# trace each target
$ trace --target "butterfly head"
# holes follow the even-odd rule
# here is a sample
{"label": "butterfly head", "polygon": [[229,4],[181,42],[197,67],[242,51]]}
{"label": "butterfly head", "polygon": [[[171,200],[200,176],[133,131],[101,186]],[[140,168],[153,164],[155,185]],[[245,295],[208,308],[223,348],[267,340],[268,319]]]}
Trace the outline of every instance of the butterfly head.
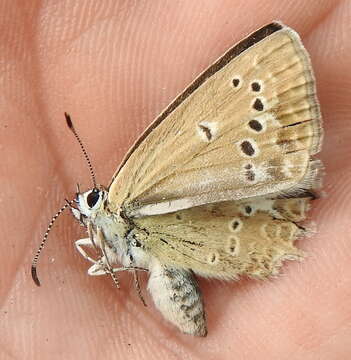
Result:
{"label": "butterfly head", "polygon": [[80,193],[79,187],[74,201],[77,205],[77,208],[72,206],[70,208],[75,218],[79,220],[82,225],[86,226],[88,221],[92,221],[103,207],[107,198],[107,193],[106,189],[101,186],[97,186],[85,192]]}

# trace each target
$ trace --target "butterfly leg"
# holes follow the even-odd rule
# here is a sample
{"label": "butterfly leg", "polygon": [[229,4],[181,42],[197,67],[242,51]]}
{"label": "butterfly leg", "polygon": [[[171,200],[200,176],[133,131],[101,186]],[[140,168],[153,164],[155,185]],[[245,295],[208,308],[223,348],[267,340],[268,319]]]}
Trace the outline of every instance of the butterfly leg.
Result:
{"label": "butterfly leg", "polygon": [[83,248],[84,247],[94,247],[93,243],[92,243],[90,238],[84,238],[76,241],[75,240],[75,244],[76,248],[83,257],[87,260],[95,264],[96,264],[98,260],[96,260],[90,257]]}
{"label": "butterfly leg", "polygon": [[[107,274],[108,273],[109,273],[111,277],[117,288],[120,288],[119,283],[117,276],[113,271],[113,269],[108,258],[108,257],[106,249],[106,241],[103,233],[100,227],[97,227],[96,238],[97,236],[99,247],[100,247],[103,254],[103,255],[100,260],[104,259],[104,263],[103,261],[102,264],[105,265],[104,268]],[[95,237],[96,236],[92,237],[95,238]]]}
{"label": "butterfly leg", "polygon": [[201,293],[193,274],[189,271],[179,268],[162,265],[155,261],[150,268],[150,278],[148,284],[148,288],[152,296],[156,306],[161,312],[165,318],[178,327],[184,333],[200,336],[207,336],[207,331],[205,315]]}
{"label": "butterfly leg", "polygon": [[[106,260],[104,256],[102,256],[97,260],[95,264],[91,266],[88,270],[88,275],[93,276],[101,276],[105,275],[110,274]],[[109,269],[112,270],[114,269]]]}
{"label": "butterfly leg", "polygon": [[[80,239],[75,242],[75,245],[80,254],[87,260],[94,264],[88,270],[88,274],[92,276],[100,276],[109,274],[112,278],[117,287],[119,288],[119,283],[115,273],[122,271],[133,271],[134,282],[138,295],[144,306],[147,306],[145,301],[142,295],[139,281],[137,273],[138,270],[147,271],[146,269],[133,266],[127,267],[113,268],[110,263],[106,251],[106,242],[104,238],[103,234],[99,226],[95,234],[94,230],[89,222],[88,227],[89,238]],[[83,248],[84,246],[93,247],[98,250],[97,245],[94,240],[96,238],[100,248],[103,254],[100,258],[96,260],[90,257],[87,253]]]}
{"label": "butterfly leg", "polygon": [[[89,268],[88,273],[92,276],[98,276],[105,275],[109,274],[108,270],[107,272],[104,257],[101,257],[97,263]],[[147,269],[141,268],[132,266],[134,267],[125,267],[113,268],[110,270],[114,272],[114,273],[118,272],[127,271],[148,271]]]}
{"label": "butterfly leg", "polygon": [[75,245],[80,254],[87,260],[97,265],[99,260],[96,260],[90,257],[83,248],[84,246],[89,247],[93,247],[97,252],[98,250],[97,246],[95,243],[94,238],[95,234],[91,223],[88,223],[87,227],[89,236],[89,238],[80,239],[75,242]]}
{"label": "butterfly leg", "polygon": [[117,272],[126,271],[132,271],[133,273],[134,281],[136,290],[139,297],[144,306],[148,306],[147,305],[141,292],[140,284],[138,278],[137,271],[147,271],[147,269],[131,266],[131,267],[109,268],[107,266],[105,256],[101,257],[99,261],[88,269],[88,274],[92,276],[98,276],[110,274],[111,275]]}
{"label": "butterfly leg", "polygon": [[[75,245],[80,254],[87,260],[94,264],[87,270],[89,275],[97,276],[101,275],[110,274],[111,277],[117,288],[120,288],[119,283],[117,278],[113,271],[109,261],[107,255],[105,247],[106,242],[105,242],[103,234],[99,227],[95,233],[90,223],[88,225],[88,230],[89,238],[80,239],[75,242]],[[97,251],[100,247],[100,249],[103,255],[99,259],[95,259],[91,258],[83,248],[84,246],[89,247],[94,247]],[[97,239],[99,247],[95,244],[95,239]]]}

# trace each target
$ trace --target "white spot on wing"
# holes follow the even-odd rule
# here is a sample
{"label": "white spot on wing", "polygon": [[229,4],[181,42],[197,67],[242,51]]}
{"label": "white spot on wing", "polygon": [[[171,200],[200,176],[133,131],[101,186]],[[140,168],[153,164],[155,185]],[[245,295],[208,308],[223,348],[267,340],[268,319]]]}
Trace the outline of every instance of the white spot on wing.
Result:
{"label": "white spot on wing", "polygon": [[215,252],[210,253],[207,258],[207,260],[210,265],[214,265],[218,264],[219,260],[219,253],[217,251],[213,251]]}
{"label": "white spot on wing", "polygon": [[229,223],[229,230],[233,232],[239,232],[241,229],[243,225],[242,220],[239,218],[233,218]]}
{"label": "white spot on wing", "polygon": [[249,202],[244,204],[241,206],[242,212],[244,215],[248,215],[245,210],[245,206],[249,206],[252,210],[250,214],[251,215],[255,214],[258,211],[269,213],[272,217],[281,219],[282,217],[277,210],[274,209],[274,204],[275,200],[262,198],[263,199],[257,199],[253,202]]}
{"label": "white spot on wing", "polygon": [[285,158],[284,157],[284,162],[282,167],[282,171],[287,178],[292,177],[293,174],[292,173],[290,169],[296,168],[295,167],[295,166],[291,164],[289,160]]}
{"label": "white spot on wing", "polygon": [[232,235],[228,238],[227,251],[230,255],[234,256],[238,256],[240,252],[240,241],[238,237]]}
{"label": "white spot on wing", "polygon": [[201,121],[197,126],[197,132],[201,139],[205,142],[211,142],[217,137],[218,129],[218,124],[219,123],[215,122]]}
{"label": "white spot on wing", "polygon": [[281,125],[279,121],[277,119],[272,113],[268,112],[267,112],[263,114],[254,115],[254,119],[256,119],[265,127],[269,126],[270,125],[276,127],[280,127]]}
{"label": "white spot on wing", "polygon": [[[265,164],[263,162],[260,166],[260,163],[256,164],[252,163],[249,163],[244,165],[243,169],[240,174],[242,181],[250,184],[254,184],[267,181],[270,177],[269,173],[267,172],[267,168]],[[252,173],[254,179],[250,179],[250,173]],[[249,169],[244,166],[247,166],[250,165]]]}

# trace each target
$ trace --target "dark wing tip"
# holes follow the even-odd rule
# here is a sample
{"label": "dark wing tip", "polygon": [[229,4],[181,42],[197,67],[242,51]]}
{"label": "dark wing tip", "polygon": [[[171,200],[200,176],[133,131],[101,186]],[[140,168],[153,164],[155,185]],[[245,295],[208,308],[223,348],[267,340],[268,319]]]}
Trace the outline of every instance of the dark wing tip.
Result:
{"label": "dark wing tip", "polygon": [[36,267],[32,265],[31,270],[31,272],[32,278],[35,284],[39,287],[40,287],[40,282],[37,275]]}
{"label": "dark wing tip", "polygon": [[66,119],[67,126],[71,129],[73,129],[73,124],[71,118],[69,114],[65,112],[64,114]]}

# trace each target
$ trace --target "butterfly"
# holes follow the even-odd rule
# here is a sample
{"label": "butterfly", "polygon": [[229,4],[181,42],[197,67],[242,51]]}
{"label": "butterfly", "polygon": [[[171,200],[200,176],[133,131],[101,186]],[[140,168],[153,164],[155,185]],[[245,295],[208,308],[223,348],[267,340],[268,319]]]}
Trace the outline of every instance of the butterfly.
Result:
{"label": "butterfly", "polygon": [[[185,333],[204,337],[207,333],[204,304],[196,276],[226,280],[235,280],[243,276],[262,279],[277,275],[284,260],[298,259],[304,255],[293,243],[306,234],[306,229],[298,223],[306,219],[306,214],[320,187],[323,167],[321,161],[313,156],[320,151],[323,135],[320,111],[313,72],[309,56],[296,32],[279,22],[273,22],[259,29],[231,48],[190,84],[152,123],[131,148],[115,173],[108,187],[97,185],[90,161],[68,114],[65,119],[79,142],[88,162],[93,182],[93,188],[84,192],[77,190],[76,198],[68,202],[54,217],[33,261],[32,274],[34,281],[39,285],[36,270],[38,257],[53,223],[64,209],[70,208],[75,218],[87,229],[88,237],[75,242],[78,251],[92,264],[88,271],[91,276],[110,275],[119,287],[117,275],[121,271],[133,272],[138,292],[143,301],[137,275],[140,270],[149,272],[148,289],[156,306],[167,319]],[[99,255],[96,259],[88,254],[86,247],[95,248]]]}

